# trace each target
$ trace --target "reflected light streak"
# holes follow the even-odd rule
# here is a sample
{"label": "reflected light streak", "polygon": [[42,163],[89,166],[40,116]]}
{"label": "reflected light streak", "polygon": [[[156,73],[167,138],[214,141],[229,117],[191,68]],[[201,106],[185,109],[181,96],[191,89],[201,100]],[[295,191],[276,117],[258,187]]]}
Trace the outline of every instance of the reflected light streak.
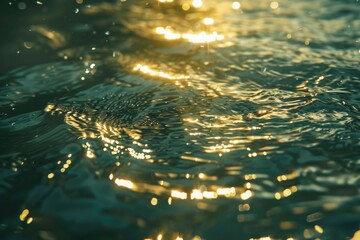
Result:
{"label": "reflected light streak", "polygon": [[20,215],[19,218],[21,221],[25,221],[25,220],[30,212],[29,211],[28,209],[24,209]]}
{"label": "reflected light streak", "polygon": [[190,77],[191,76],[183,75],[171,75],[167,73],[160,71],[159,71],[152,69],[148,66],[140,64],[137,64],[133,69],[134,71],[138,71],[147,75],[155,77],[159,77],[164,79],[175,80],[189,79]]}
{"label": "reflected light streak", "polygon": [[27,219],[29,220],[26,221],[27,224],[31,224],[33,222],[33,218],[31,217]]}
{"label": "reflected light streak", "polygon": [[40,34],[45,37],[49,39],[50,41],[48,42],[50,46],[54,48],[58,48],[64,46],[66,42],[66,40],[65,36],[60,33],[45,27],[41,26],[31,26],[31,30]]}
{"label": "reflected light streak", "polygon": [[117,178],[116,180],[115,178],[115,184],[118,186],[124,187],[126,188],[133,189],[135,185],[134,184],[134,183],[129,180],[121,179]]}
{"label": "reflected light streak", "polygon": [[315,231],[316,231],[321,234],[324,232],[323,228],[321,226],[317,225],[314,226]]}
{"label": "reflected light streak", "polygon": [[254,239],[256,238],[254,238],[248,239],[251,240],[272,240],[271,237],[267,236],[268,237],[262,237]]}
{"label": "reflected light streak", "polygon": [[[188,41],[192,43],[199,43],[201,44],[206,43],[210,43],[216,41],[220,41],[224,39],[224,35],[219,34],[216,32],[209,33],[205,32],[204,31],[196,34],[197,33],[177,33],[173,31],[170,27],[165,28],[161,27],[157,27],[155,30],[156,34],[163,35],[165,39],[170,40],[176,40],[183,39]],[[204,24],[209,25],[213,24],[214,22],[215,21],[211,18],[205,18],[204,20]]]}
{"label": "reflected light streak", "polygon": [[201,192],[200,190],[196,189],[195,188],[192,192],[190,197],[192,200],[195,199],[199,200],[204,199],[216,199],[218,196],[216,192],[212,191],[207,191]]}
{"label": "reflected light streak", "polygon": [[218,144],[214,146],[204,147],[205,148],[205,152],[208,153],[220,153],[218,152],[227,153],[234,149],[232,148],[235,147],[231,144]]}
{"label": "reflected light streak", "polygon": [[355,232],[351,240],[359,240],[360,238],[360,230],[359,230]]}
{"label": "reflected light streak", "polygon": [[132,148],[127,148],[128,151],[131,156],[135,158],[141,160],[143,160],[147,159],[147,160],[151,158],[151,156],[147,154],[137,152]]}
{"label": "reflected light streak", "polygon": [[[120,137],[121,139],[122,132],[124,132],[131,138],[135,140],[140,140],[142,136],[141,134],[141,130],[137,129],[133,129],[122,127],[117,127],[113,126],[101,121],[96,121],[92,124],[92,118],[87,116],[84,114],[78,114],[77,112],[73,112],[61,107],[57,107],[53,104],[48,104],[44,110],[47,112],[60,112],[58,113],[65,112],[64,121],[69,125],[77,129],[81,134],[80,138],[85,139],[89,138],[94,139],[102,139],[104,147],[101,149],[104,151],[109,151],[113,155],[124,154],[125,150],[131,156],[136,159],[141,160],[152,161],[150,153],[153,151],[150,149],[144,149],[142,144],[136,141],[133,141],[132,144],[136,144],[141,148],[140,150],[133,147],[127,147],[121,144]],[[96,158],[95,152],[89,142],[87,142],[81,146],[84,148],[86,157],[92,159]],[[68,168],[72,161],[64,165],[62,172],[63,172]],[[89,126],[91,126],[93,130],[91,131]]]}
{"label": "reflected light streak", "polygon": [[218,188],[216,191],[216,192],[218,195],[222,195],[226,197],[232,197],[236,195],[236,189],[233,187],[229,188]]}
{"label": "reflected light streak", "polygon": [[292,195],[294,193],[298,191],[298,188],[296,186],[292,186],[292,187],[285,189],[281,192],[278,192],[274,194],[275,199],[279,200],[284,197],[288,197]]}
{"label": "reflected light streak", "polygon": [[253,196],[252,191],[248,190],[240,194],[240,198],[243,200],[247,200]]}
{"label": "reflected light streak", "polygon": [[[154,184],[150,184],[139,182],[135,183],[127,179],[115,178],[113,172],[109,176],[110,181],[112,181],[118,186],[126,188],[136,192],[147,192],[151,194],[155,194],[157,196],[168,196],[168,204],[171,205],[173,198],[181,200],[212,200],[217,199],[220,197],[232,198],[236,198],[236,192],[240,192],[245,190],[243,188],[239,188],[237,191],[235,187],[222,188],[224,187],[211,186],[211,185],[207,187],[203,186],[200,188],[191,189],[193,190],[190,192],[173,189],[172,190],[170,185],[166,186]],[[248,190],[240,194],[240,199],[246,200],[252,197],[253,195],[252,191]],[[150,201],[151,205],[156,206],[159,202],[158,197],[152,197]],[[208,188],[213,190],[205,190]]]}
{"label": "reflected light streak", "polygon": [[187,193],[185,192],[181,192],[177,190],[172,190],[171,193],[171,197],[172,197],[184,200],[187,199]]}

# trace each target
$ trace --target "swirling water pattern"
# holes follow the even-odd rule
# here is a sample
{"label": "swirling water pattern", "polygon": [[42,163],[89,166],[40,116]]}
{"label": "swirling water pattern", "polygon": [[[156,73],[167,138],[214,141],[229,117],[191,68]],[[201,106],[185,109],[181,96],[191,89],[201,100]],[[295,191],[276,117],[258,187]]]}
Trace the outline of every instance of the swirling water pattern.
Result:
{"label": "swirling water pattern", "polygon": [[360,212],[360,116],[360,49],[360,1],[305,0],[293,1],[244,0],[239,2],[207,0],[141,1],[77,1],[76,2],[10,1],[2,14],[12,21],[2,28],[12,40],[1,42],[4,59],[0,81],[0,160],[0,234],[6,239],[348,239],[359,234]]}

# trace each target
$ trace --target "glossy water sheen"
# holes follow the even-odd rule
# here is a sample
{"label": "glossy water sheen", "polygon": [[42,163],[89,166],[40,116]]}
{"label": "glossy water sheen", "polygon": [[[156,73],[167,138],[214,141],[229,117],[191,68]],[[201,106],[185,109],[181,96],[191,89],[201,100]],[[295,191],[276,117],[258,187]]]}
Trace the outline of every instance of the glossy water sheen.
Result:
{"label": "glossy water sheen", "polygon": [[348,239],[359,233],[360,217],[360,121],[360,49],[360,3],[356,0],[302,0],[294,1],[242,0],[240,9],[232,9],[232,1],[203,0],[201,8],[195,8],[190,1],[159,2],[155,1],[58,1],[11,1],[1,8],[1,26],[0,131],[0,234],[6,239],[285,239]]}

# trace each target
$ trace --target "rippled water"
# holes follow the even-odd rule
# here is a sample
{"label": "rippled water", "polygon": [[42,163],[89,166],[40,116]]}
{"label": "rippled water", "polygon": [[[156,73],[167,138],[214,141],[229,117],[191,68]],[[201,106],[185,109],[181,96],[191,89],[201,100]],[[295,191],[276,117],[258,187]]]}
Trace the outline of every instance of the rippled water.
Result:
{"label": "rippled water", "polygon": [[59,1],[11,1],[1,8],[1,30],[0,123],[0,235],[8,239],[299,239],[359,239],[360,215],[360,67],[360,2],[356,0],[277,0],[244,0],[239,2],[210,0],[138,1]]}

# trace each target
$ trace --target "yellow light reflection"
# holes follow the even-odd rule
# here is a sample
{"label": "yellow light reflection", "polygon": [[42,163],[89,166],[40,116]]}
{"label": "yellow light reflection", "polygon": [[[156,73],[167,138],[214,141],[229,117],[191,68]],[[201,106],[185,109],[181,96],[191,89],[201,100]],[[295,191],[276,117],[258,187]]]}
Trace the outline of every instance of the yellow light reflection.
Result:
{"label": "yellow light reflection", "polygon": [[183,5],[182,3],[182,8],[184,11],[188,11],[190,8],[190,4],[186,3],[184,3]]}
{"label": "yellow light reflection", "polygon": [[[224,35],[220,34],[219,33],[215,31],[211,33],[205,32],[203,31],[199,33],[182,33],[174,32],[173,28],[168,27],[164,28],[165,27],[157,27],[155,30],[156,34],[163,35],[165,39],[170,40],[176,40],[183,39],[188,41],[192,43],[196,43],[200,44],[209,43],[216,41],[220,41],[224,39]],[[212,25],[215,21],[211,18],[206,18],[203,20],[205,25]]]}
{"label": "yellow light reflection", "polygon": [[210,43],[215,41],[219,41],[224,39],[224,36],[215,32],[208,34],[210,33],[203,32],[198,33],[200,34],[195,34],[187,33],[182,35],[183,40],[184,39],[186,39],[190,42],[195,43]]}
{"label": "yellow light reflection", "polygon": [[292,195],[294,193],[298,191],[298,188],[296,186],[292,186],[289,188],[285,189],[281,192],[278,192],[274,194],[275,199],[279,200],[284,197],[288,197]]}
{"label": "yellow light reflection", "polygon": [[236,10],[240,9],[241,5],[240,2],[234,2],[232,3],[232,7],[235,11]]}
{"label": "yellow light reflection", "polygon": [[214,19],[212,18],[205,18],[203,21],[204,24],[207,25],[213,25],[214,23]]}
{"label": "yellow light reflection", "polygon": [[204,199],[216,199],[218,196],[216,192],[211,191],[207,191],[201,192],[200,190],[196,189],[195,188],[192,192],[190,197],[192,200],[195,199],[199,200]]}
{"label": "yellow light reflection", "polygon": [[273,9],[277,9],[279,7],[279,3],[275,1],[273,1],[272,3],[271,1],[270,7]]}
{"label": "yellow light reflection", "polygon": [[192,6],[196,8],[199,8],[203,6],[203,4],[202,0],[193,0],[192,2]]}
{"label": "yellow light reflection", "polygon": [[[89,138],[94,139],[102,139],[104,147],[101,150],[110,152],[113,155],[122,155],[126,151],[131,156],[139,160],[144,160],[148,162],[152,162],[151,155],[152,150],[147,148],[147,144],[144,145],[137,141],[141,139],[141,130],[122,127],[121,128],[110,125],[102,121],[96,120],[94,123],[91,117],[84,114],[80,114],[74,110],[70,110],[66,107],[59,106],[57,107],[53,104],[49,104],[44,110],[53,113],[65,113],[64,119],[67,124],[75,128],[80,132],[81,136],[80,138],[85,139]],[[92,159],[96,158],[95,151],[89,142],[87,142],[81,146],[84,148],[86,157]],[[125,133],[133,140],[132,144],[139,147],[127,147],[121,144],[120,138],[123,133]],[[65,172],[72,162],[69,158],[61,169],[61,172]]]}
{"label": "yellow light reflection", "polygon": [[203,196],[200,190],[194,189],[192,193],[191,194],[191,199],[203,199]]}
{"label": "yellow light reflection", "polygon": [[218,195],[222,195],[228,197],[232,197],[236,195],[236,189],[233,187],[229,188],[218,188],[216,191],[216,192]]}
{"label": "yellow light reflection", "polygon": [[247,200],[252,197],[253,193],[252,195],[252,191],[248,190],[246,190],[246,191],[240,194],[240,198],[243,200]]}
{"label": "yellow light reflection", "polygon": [[33,218],[32,217],[28,218],[27,223],[27,224],[31,224],[33,222]]}
{"label": "yellow light reflection", "polygon": [[49,40],[51,41],[46,42],[53,48],[58,48],[64,46],[66,42],[66,39],[64,35],[51,29],[47,28],[43,26],[31,26],[31,30],[40,34],[45,37]]}
{"label": "yellow light reflection", "polygon": [[218,197],[216,192],[210,191],[204,191],[202,194],[204,198],[209,199],[216,199]]}
{"label": "yellow light reflection", "polygon": [[247,180],[255,180],[257,178],[256,174],[248,174],[244,176],[244,179]]}
{"label": "yellow light reflection", "polygon": [[25,221],[25,220],[29,213],[29,210],[28,209],[24,209],[20,215],[19,218],[21,221]]}
{"label": "yellow light reflection", "polygon": [[95,155],[92,149],[88,148],[86,152],[86,156],[91,159],[96,157],[95,156]]}
{"label": "yellow light reflection", "polygon": [[171,74],[156,70],[152,69],[148,66],[147,65],[137,64],[133,69],[134,71],[138,71],[144,74],[154,77],[159,77],[164,79],[175,80],[189,79],[190,77],[191,76],[183,75],[171,75]]}
{"label": "yellow light reflection", "polygon": [[128,151],[131,156],[137,159],[141,160],[150,159],[151,157],[151,156],[142,152],[141,153],[137,152],[132,148],[127,148]]}
{"label": "yellow light reflection", "polygon": [[53,110],[54,108],[55,110],[55,105],[53,104],[48,104],[44,110],[45,112],[49,112]]}
{"label": "yellow light reflection", "polygon": [[152,198],[151,201],[151,205],[156,206],[158,203],[158,199],[156,198]]}
{"label": "yellow light reflection", "polygon": [[321,226],[317,225],[314,226],[315,231],[316,231],[321,234],[324,232],[323,228]]}
{"label": "yellow light reflection", "polygon": [[121,179],[117,178],[116,180],[115,178],[115,184],[119,186],[131,189],[133,189],[135,185],[134,184],[133,182],[129,180]]}
{"label": "yellow light reflection", "polygon": [[187,194],[186,192],[182,192],[177,190],[172,190],[171,193],[171,197],[172,197],[184,200],[187,199]]}
{"label": "yellow light reflection", "polygon": [[271,237],[267,236],[266,237],[262,237],[254,239],[255,238],[248,239],[251,240],[271,240]]}
{"label": "yellow light reflection", "polygon": [[250,209],[250,205],[248,204],[242,204],[238,206],[239,211],[249,211]]}
{"label": "yellow light reflection", "polygon": [[355,232],[351,240],[360,240],[360,230],[359,230]]}

